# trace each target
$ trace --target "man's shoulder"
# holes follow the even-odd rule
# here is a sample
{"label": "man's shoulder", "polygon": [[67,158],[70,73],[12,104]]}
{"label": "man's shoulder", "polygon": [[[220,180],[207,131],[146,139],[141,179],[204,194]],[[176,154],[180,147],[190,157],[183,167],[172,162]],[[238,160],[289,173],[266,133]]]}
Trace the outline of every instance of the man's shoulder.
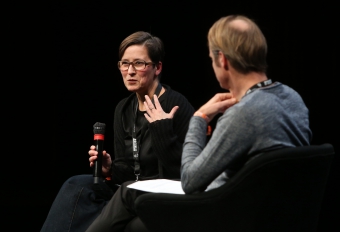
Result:
{"label": "man's shoulder", "polygon": [[277,116],[278,112],[285,111],[289,108],[292,110],[296,110],[305,108],[305,105],[299,93],[292,88],[279,82],[274,85],[259,89],[258,89],[243,97],[239,103],[234,106],[236,106],[233,110],[235,114],[243,115],[247,115],[251,117],[258,115],[264,115],[268,116],[271,112],[275,111]]}
{"label": "man's shoulder", "polygon": [[243,97],[242,101],[246,103],[259,104],[260,104],[264,102],[271,102],[276,101],[279,99],[284,100],[287,98],[293,98],[297,96],[300,96],[299,93],[292,88],[286,85],[279,82],[274,82],[273,85],[254,90],[256,91],[251,92]]}
{"label": "man's shoulder", "polygon": [[271,109],[275,108],[275,104],[277,104],[280,97],[276,94],[282,92],[283,84],[279,83],[273,86],[261,89],[257,89],[247,94],[236,104],[228,109],[228,114],[235,115],[235,117],[243,117],[248,116],[252,117],[252,115],[257,114],[261,114],[261,112],[267,112]]}

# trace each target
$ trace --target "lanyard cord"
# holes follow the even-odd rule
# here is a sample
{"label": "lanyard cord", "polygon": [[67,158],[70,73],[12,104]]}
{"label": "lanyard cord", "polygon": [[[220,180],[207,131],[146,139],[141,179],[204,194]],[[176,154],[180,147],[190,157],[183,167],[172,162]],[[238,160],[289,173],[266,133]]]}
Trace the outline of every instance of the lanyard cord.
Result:
{"label": "lanyard cord", "polygon": [[250,93],[256,89],[267,86],[271,84],[272,84],[272,80],[270,79],[263,81],[258,83],[254,85],[247,91],[245,95],[249,94]]}
{"label": "lanyard cord", "polygon": [[[136,181],[138,181],[138,178],[140,174],[140,173],[139,153],[141,145],[140,142],[141,141],[146,128],[145,128],[144,124],[141,129],[141,134],[139,142],[137,140],[136,128],[137,118],[138,105],[138,101],[136,102],[135,111],[134,124],[132,132],[132,147],[134,162],[134,173],[136,176]],[[159,96],[160,93],[162,88],[162,85],[159,83],[155,92],[156,96]],[[152,99],[152,103],[154,103],[153,97]]]}

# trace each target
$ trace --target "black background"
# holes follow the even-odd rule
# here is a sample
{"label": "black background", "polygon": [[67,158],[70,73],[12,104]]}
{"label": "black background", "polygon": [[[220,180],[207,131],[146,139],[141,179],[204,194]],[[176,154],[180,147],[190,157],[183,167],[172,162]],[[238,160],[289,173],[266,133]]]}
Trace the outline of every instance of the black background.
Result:
{"label": "black background", "polygon": [[[316,3],[303,3],[282,1],[270,3],[263,1],[237,1],[190,3],[183,1],[150,1],[74,1],[56,2],[48,6],[30,7],[30,14],[23,6],[19,12],[24,12],[25,17],[20,17],[18,27],[13,27],[8,34],[11,38],[11,31],[17,33],[11,44],[12,54],[9,59],[14,58],[16,62],[24,63],[21,69],[15,66],[14,71],[19,71],[26,81],[18,83],[19,77],[14,78],[14,86],[20,86],[25,90],[25,94],[19,95],[21,104],[16,107],[23,125],[17,134],[14,150],[21,155],[11,157],[12,164],[19,163],[20,170],[14,168],[10,176],[16,176],[3,182],[1,208],[9,216],[12,227],[16,228],[23,225],[17,217],[29,219],[24,227],[26,231],[39,231],[51,205],[62,183],[70,176],[92,172],[89,166],[87,153],[93,139],[92,125],[96,122],[106,122],[105,149],[112,152],[113,118],[115,105],[123,98],[130,94],[125,87],[117,67],[119,43],[127,36],[136,31],[143,30],[161,38],[165,45],[166,56],[163,67],[162,83],[166,84],[185,95],[196,109],[208,100],[217,92],[223,91],[215,79],[208,53],[206,36],[211,25],[221,17],[230,14],[243,14],[254,20],[261,28],[268,41],[268,77],[288,85],[300,93],[310,111],[310,125],[314,134],[312,144],[332,143],[337,151],[339,147],[338,124],[338,76],[335,72],[338,59],[337,46],[338,40],[336,18],[334,13],[336,6],[324,1]],[[333,162],[320,217],[319,231],[336,231],[340,228],[338,223],[339,213],[338,197],[339,193],[339,159],[336,155]],[[14,21],[14,16],[8,19]]]}

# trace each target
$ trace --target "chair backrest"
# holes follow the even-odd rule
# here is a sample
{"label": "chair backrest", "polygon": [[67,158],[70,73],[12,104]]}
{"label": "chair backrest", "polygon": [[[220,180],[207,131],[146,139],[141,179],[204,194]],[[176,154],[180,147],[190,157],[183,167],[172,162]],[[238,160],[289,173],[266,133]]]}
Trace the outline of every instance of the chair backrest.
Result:
{"label": "chair backrest", "polygon": [[205,231],[227,231],[232,232],[243,231],[310,231],[316,231],[324,192],[332,159],[334,155],[334,150],[332,144],[325,144],[301,147],[285,148],[267,152],[257,156],[248,161],[241,170],[224,185],[219,188],[206,192],[190,195],[184,195],[157,193],[149,193],[142,195],[136,199],[136,209],[140,219],[150,231],[172,232]]}

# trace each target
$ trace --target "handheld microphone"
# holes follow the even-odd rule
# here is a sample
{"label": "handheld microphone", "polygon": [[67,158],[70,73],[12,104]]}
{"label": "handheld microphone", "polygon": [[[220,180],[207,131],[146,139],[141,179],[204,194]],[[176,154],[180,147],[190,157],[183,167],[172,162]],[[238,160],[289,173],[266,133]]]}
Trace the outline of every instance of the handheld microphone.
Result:
{"label": "handheld microphone", "polygon": [[102,176],[102,163],[103,149],[104,139],[105,129],[106,125],[104,123],[96,122],[93,126],[95,148],[98,153],[97,158],[94,163],[94,168],[93,172],[94,180],[94,184],[98,184]]}

